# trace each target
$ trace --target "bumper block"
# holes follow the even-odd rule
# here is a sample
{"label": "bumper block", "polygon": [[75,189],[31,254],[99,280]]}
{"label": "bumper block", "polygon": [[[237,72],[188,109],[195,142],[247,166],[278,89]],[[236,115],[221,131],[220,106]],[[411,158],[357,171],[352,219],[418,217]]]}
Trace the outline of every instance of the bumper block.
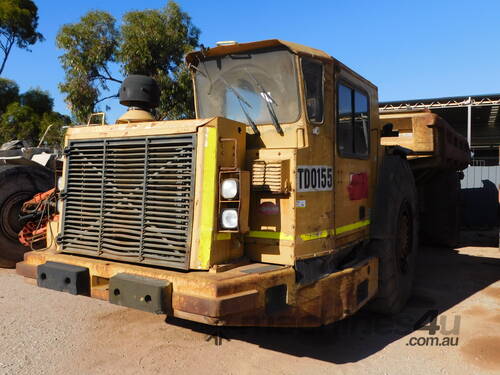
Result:
{"label": "bumper block", "polygon": [[81,295],[90,296],[90,278],[88,268],[67,264],[55,262],[45,262],[47,263],[37,266],[37,285],[41,287],[69,293],[75,295]]}
{"label": "bumper block", "polygon": [[120,273],[110,278],[109,285],[109,301],[110,303],[157,314],[168,314],[171,310],[171,293],[172,287],[171,283],[166,280],[161,280],[124,273]]}

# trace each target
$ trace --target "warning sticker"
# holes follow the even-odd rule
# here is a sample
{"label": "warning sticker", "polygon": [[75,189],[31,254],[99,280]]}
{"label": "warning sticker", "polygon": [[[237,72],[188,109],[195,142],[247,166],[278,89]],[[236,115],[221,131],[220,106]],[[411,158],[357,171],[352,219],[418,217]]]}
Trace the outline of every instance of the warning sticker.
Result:
{"label": "warning sticker", "polygon": [[305,208],[306,206],[306,200],[297,200],[296,203],[296,207]]}
{"label": "warning sticker", "polygon": [[297,191],[300,192],[327,191],[333,190],[333,168],[329,166],[298,166],[297,171]]}

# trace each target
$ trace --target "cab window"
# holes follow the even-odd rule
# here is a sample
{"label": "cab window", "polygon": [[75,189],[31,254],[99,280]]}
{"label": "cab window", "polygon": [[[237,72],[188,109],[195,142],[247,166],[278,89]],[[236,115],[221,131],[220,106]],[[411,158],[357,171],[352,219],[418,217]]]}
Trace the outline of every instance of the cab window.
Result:
{"label": "cab window", "polygon": [[337,142],[339,154],[342,156],[357,158],[367,158],[369,149],[369,111],[368,96],[363,92],[356,89],[352,88],[345,84],[339,84],[337,88]]}
{"label": "cab window", "polygon": [[324,110],[323,101],[323,64],[316,60],[306,58],[302,58],[302,69],[305,85],[305,89],[307,113],[309,121],[313,123],[322,123],[323,121]]}

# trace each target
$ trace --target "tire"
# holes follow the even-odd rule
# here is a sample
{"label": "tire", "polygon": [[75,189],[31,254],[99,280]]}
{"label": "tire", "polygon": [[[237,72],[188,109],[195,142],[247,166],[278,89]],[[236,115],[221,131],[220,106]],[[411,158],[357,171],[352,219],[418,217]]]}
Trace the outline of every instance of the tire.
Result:
{"label": "tire", "polygon": [[35,194],[49,190],[54,187],[54,172],[42,166],[34,166],[2,165],[0,168],[0,267],[13,267],[15,264],[23,259],[23,254],[30,249],[22,245],[18,239],[18,234],[22,228],[23,224],[19,221],[18,217],[23,203],[32,198]]}
{"label": "tire", "polygon": [[380,170],[375,197],[375,205],[372,216],[370,253],[378,257],[379,261],[379,286],[377,295],[368,303],[367,308],[372,311],[385,314],[394,314],[399,312],[405,305],[411,294],[416,262],[418,246],[417,193],[412,172],[407,161],[400,156],[389,155],[384,157]]}
{"label": "tire", "polygon": [[454,248],[457,244],[459,239],[460,221],[460,181],[458,173],[454,170],[442,170],[430,179],[418,187],[421,206],[420,222],[422,223],[421,228],[421,242],[426,244],[450,248]]}

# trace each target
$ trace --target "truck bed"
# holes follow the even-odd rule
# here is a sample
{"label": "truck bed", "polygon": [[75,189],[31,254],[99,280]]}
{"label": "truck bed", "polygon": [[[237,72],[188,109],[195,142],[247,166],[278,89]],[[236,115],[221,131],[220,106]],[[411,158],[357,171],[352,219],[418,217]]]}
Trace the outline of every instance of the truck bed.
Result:
{"label": "truck bed", "polygon": [[391,123],[393,126],[393,131],[397,131],[399,135],[381,137],[381,144],[384,146],[400,146],[411,150],[412,152],[407,156],[413,169],[435,168],[440,169],[452,169],[461,170],[465,169],[470,162],[470,150],[466,139],[452,128],[443,118],[429,111],[425,110],[423,111],[406,111],[386,113],[380,113],[381,129],[385,125]]}

